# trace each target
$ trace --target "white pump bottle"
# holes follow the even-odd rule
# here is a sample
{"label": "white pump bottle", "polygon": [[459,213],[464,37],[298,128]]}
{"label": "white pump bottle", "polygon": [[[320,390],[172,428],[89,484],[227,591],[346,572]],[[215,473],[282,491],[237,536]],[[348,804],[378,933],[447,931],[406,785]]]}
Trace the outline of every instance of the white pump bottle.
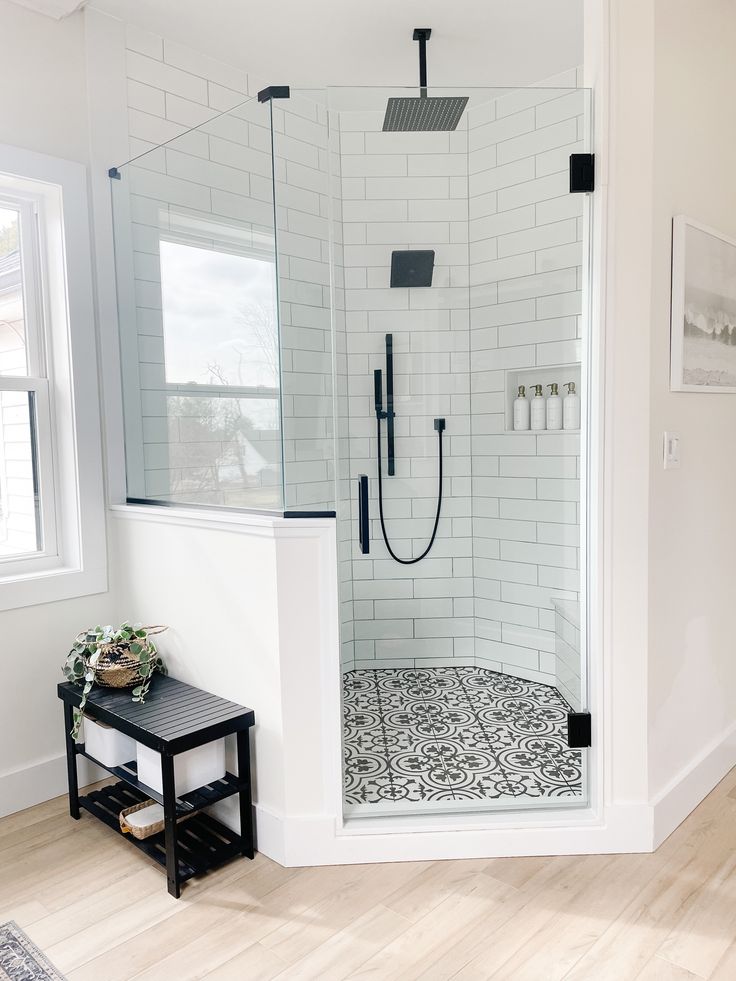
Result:
{"label": "white pump bottle", "polygon": [[562,399],[559,395],[557,382],[547,385],[550,389],[550,394],[546,402],[546,429],[552,431],[561,430],[563,426],[562,409]]}
{"label": "white pump bottle", "polygon": [[581,420],[580,399],[576,391],[574,382],[567,382],[566,385],[568,392],[563,401],[563,430],[576,430],[580,429]]}
{"label": "white pump bottle", "polygon": [[543,386],[540,384],[533,386],[535,394],[530,403],[530,416],[531,430],[536,431],[544,431],[546,427],[546,401],[543,394]]}
{"label": "white pump bottle", "polygon": [[525,388],[522,384],[518,389],[518,394],[514,401],[513,408],[513,427],[514,431],[526,431],[530,429],[530,405],[525,393]]}

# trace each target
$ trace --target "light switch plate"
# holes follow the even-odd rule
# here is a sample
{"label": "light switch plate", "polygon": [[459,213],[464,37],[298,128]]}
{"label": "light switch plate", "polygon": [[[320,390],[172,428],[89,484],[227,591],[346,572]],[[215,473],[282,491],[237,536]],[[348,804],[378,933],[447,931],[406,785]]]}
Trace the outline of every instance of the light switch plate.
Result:
{"label": "light switch plate", "polygon": [[672,432],[665,432],[663,444],[663,462],[665,470],[679,469],[681,464],[680,455],[680,437],[678,433]]}

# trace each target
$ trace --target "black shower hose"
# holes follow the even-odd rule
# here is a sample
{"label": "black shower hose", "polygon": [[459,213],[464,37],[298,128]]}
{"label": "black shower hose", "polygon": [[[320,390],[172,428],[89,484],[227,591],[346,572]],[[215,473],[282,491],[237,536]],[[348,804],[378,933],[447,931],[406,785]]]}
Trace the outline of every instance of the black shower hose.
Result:
{"label": "black shower hose", "polygon": [[385,525],[383,507],[381,428],[381,417],[377,415],[377,441],[378,463],[378,493],[380,522],[383,538],[390,556],[397,562],[404,565],[409,565],[417,563],[426,557],[432,548],[436,537],[441,513],[443,480],[443,427],[438,427],[438,469],[439,475],[437,508],[434,525],[429,543],[426,548],[419,556],[411,558],[400,558],[393,550],[389,541]]}

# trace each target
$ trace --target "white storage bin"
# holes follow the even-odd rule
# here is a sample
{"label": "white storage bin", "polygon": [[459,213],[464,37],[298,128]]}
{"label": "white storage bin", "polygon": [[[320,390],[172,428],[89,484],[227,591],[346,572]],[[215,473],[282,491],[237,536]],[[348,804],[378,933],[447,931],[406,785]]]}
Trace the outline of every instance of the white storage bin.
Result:
{"label": "white storage bin", "polygon": [[[174,757],[174,763],[176,795],[180,796],[224,777],[226,772],[225,749],[225,739],[220,739],[185,752]],[[138,778],[141,783],[160,793],[163,792],[160,753],[138,743],[137,750]]]}
{"label": "white storage bin", "polygon": [[109,767],[121,766],[129,763],[136,759],[136,741],[115,729],[84,715],[84,738],[85,752],[104,766]]}

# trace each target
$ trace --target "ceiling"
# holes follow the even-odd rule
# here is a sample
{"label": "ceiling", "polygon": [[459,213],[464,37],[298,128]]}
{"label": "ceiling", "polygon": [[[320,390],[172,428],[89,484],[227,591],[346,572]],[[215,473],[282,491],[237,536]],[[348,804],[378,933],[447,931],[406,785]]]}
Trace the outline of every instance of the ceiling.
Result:
{"label": "ceiling", "polygon": [[338,85],[415,84],[417,76],[417,45],[411,41],[412,28],[429,26],[434,30],[428,48],[429,85],[529,85],[582,63],[583,0],[417,0],[372,0],[358,4],[357,0],[283,0],[269,4],[258,0],[117,0],[90,0],[90,4],[140,27],[193,47],[204,53],[268,79],[269,83],[307,86]]}
{"label": "ceiling", "polygon": [[39,13],[59,19],[67,16],[84,5],[85,0],[10,0],[18,5],[22,6]]}

